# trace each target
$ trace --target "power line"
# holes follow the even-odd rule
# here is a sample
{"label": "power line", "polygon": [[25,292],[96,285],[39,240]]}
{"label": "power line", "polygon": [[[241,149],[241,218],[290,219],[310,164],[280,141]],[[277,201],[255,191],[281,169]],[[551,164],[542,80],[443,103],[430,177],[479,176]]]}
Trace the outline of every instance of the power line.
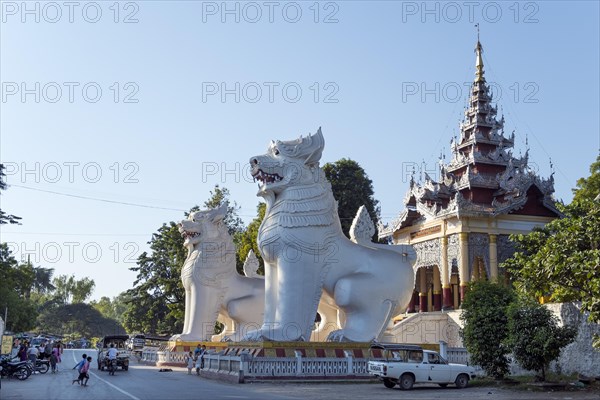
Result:
{"label": "power line", "polygon": [[76,233],[54,232],[28,232],[6,231],[2,232],[6,234],[21,235],[41,235],[64,236],[142,236],[146,237],[150,235],[146,233],[140,234],[142,233]]}
{"label": "power line", "polygon": [[[158,209],[165,210],[174,211],[189,212],[189,209],[180,209],[164,207],[157,206],[147,205],[136,203],[125,202],[94,197],[88,196],[77,195],[61,192],[30,187],[22,185],[14,184],[10,184],[9,187],[15,187],[30,190],[53,194],[63,196],[82,199],[109,203],[146,208]],[[237,214],[240,217],[255,218],[257,215]]]}
{"label": "power line", "polygon": [[172,211],[178,211],[187,212],[190,210],[163,207],[125,202],[114,200],[105,199],[72,194],[64,193],[25,186],[21,185],[11,184],[10,187],[16,187],[36,191],[69,197],[102,202],[139,207],[157,209],[167,210]]}

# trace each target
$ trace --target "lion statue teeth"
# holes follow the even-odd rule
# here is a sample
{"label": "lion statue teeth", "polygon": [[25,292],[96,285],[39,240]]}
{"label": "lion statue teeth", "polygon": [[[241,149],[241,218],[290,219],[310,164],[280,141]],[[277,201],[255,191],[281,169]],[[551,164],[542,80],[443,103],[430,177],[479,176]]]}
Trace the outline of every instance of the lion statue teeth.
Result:
{"label": "lion statue teeth", "polygon": [[260,329],[249,332],[243,340],[303,341],[309,339],[315,315],[322,296],[339,308],[343,327],[330,333],[327,340],[367,342],[379,339],[387,327],[389,320],[407,305],[412,295],[414,284],[413,270],[408,259],[397,252],[374,246],[365,246],[351,242],[342,232],[332,188],[318,164],[325,144],[320,128],[316,134],[290,141],[273,141],[265,154],[250,158],[252,176],[259,182],[258,195],[264,198],[267,206],[265,217],[258,232],[258,245],[265,264],[265,277],[266,283],[264,320]]}

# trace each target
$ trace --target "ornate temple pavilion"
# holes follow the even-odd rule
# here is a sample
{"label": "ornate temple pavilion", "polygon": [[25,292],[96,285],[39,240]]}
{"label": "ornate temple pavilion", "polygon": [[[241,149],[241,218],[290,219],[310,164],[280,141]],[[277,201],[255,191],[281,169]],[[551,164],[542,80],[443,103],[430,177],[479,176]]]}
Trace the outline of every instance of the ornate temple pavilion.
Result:
{"label": "ornate temple pavilion", "polygon": [[492,104],[492,96],[484,75],[482,44],[478,41],[475,49],[476,57],[475,79],[471,86],[469,103],[460,126],[460,137],[451,141],[451,161],[446,164],[440,162],[439,181],[435,181],[425,174],[422,184],[411,179],[409,190],[404,199],[404,209],[395,220],[386,226],[379,226],[379,238],[391,238],[394,244],[411,244],[417,252],[417,260],[414,266],[416,287],[408,311],[435,311],[459,307],[464,296],[467,283],[477,279],[505,279],[505,273],[498,265],[512,255],[513,248],[508,238],[510,234],[525,233],[560,216],[553,199],[554,185],[553,174],[547,179],[542,179],[528,167],[528,150],[523,157],[516,158],[512,154],[515,138],[514,133],[507,137],[504,132],[504,117],[497,119],[497,107]]}

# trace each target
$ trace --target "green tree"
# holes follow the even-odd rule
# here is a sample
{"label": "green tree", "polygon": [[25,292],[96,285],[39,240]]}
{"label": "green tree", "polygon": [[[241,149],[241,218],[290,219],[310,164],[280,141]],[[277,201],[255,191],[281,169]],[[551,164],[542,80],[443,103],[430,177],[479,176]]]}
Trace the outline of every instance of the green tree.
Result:
{"label": "green tree", "polygon": [[557,319],[550,310],[536,302],[528,299],[523,299],[514,303],[508,307],[508,338],[507,343],[510,348],[515,359],[523,368],[541,373],[541,380],[545,382],[546,372],[551,362],[559,356],[562,348],[572,342],[576,335],[576,329],[568,326],[559,327]]}
{"label": "green tree", "polygon": [[91,279],[87,277],[77,280],[75,279],[74,275],[66,276],[68,275],[60,275],[52,280],[55,287],[54,297],[59,304],[82,303],[92,295],[95,286],[95,282]]}
{"label": "green tree", "polygon": [[460,317],[464,324],[462,332],[463,342],[469,353],[473,364],[481,366],[488,376],[501,380],[509,371],[509,361],[507,356],[510,352],[509,348],[504,344],[508,336],[506,309],[516,297],[511,289],[498,283],[479,280],[470,283],[462,306],[463,312]]}
{"label": "green tree", "polygon": [[122,325],[113,319],[108,318],[104,316],[90,304],[78,303],[72,304],[64,304],[57,307],[50,308],[42,311],[37,320],[37,327],[40,331],[49,332],[57,334],[69,335],[72,337],[96,337],[111,334],[126,334]]}
{"label": "green tree", "polygon": [[[12,215],[6,213],[0,209],[0,224],[20,224],[21,217],[16,216]],[[6,190],[7,186],[4,180],[5,175],[4,170],[5,168],[3,164],[0,164],[0,194],[1,196],[1,191]]]}
{"label": "green tree", "polygon": [[15,259],[6,243],[0,243],[0,311],[3,315],[5,310],[8,310],[6,325],[9,330],[18,332],[32,329],[35,325],[35,320],[37,315],[37,311],[35,305],[26,295],[32,287],[25,284],[25,279],[20,274],[22,268]]}
{"label": "green tree", "polygon": [[117,317],[112,300],[106,296],[102,296],[98,301],[94,300],[89,303],[92,307],[99,311],[104,317],[113,319],[117,320]]}
{"label": "green tree", "polygon": [[[516,288],[521,292],[535,297],[547,296],[554,301],[569,301],[578,300],[582,302],[581,312],[589,312],[589,321],[600,323],[600,204],[596,201],[582,199],[561,208],[566,218],[554,220],[545,226],[526,235],[514,235],[510,237],[516,244],[516,253],[503,264],[511,273]],[[600,345],[597,337],[595,346]]]}
{"label": "green tree", "polygon": [[344,234],[349,237],[349,230],[356,214],[361,205],[365,205],[369,214],[376,225],[379,220],[380,212],[379,202],[374,197],[373,183],[364,170],[356,161],[344,158],[332,163],[327,163],[322,167],[325,175],[331,184],[334,197],[338,203],[338,212]]}
{"label": "green tree", "polygon": [[181,280],[181,269],[187,256],[187,252],[183,246],[183,240],[175,222],[171,222],[159,228],[157,232],[153,234],[150,243],[150,253],[144,251],[139,257],[136,266],[129,269],[138,273],[133,288],[127,291],[128,302],[130,306],[124,314],[124,323],[128,331],[142,331],[148,333],[169,334],[182,330],[185,301],[185,295]]}
{"label": "green tree", "polygon": [[[244,266],[243,265],[250,250],[253,250],[260,264],[258,271],[259,274],[264,274],[264,263],[259,250],[257,242],[258,230],[264,218],[267,204],[260,202],[257,207],[257,217],[249,224],[245,230],[236,234],[235,240],[237,248],[237,252],[236,257],[238,261],[238,265]],[[239,266],[238,268],[238,272],[243,275],[243,272]]]}
{"label": "green tree", "polygon": [[576,183],[577,188],[573,189],[574,195],[574,201],[579,201],[585,199],[590,200],[594,200],[600,193],[600,156],[598,156],[595,162],[591,164],[590,169],[590,176],[587,178],[580,178]]}

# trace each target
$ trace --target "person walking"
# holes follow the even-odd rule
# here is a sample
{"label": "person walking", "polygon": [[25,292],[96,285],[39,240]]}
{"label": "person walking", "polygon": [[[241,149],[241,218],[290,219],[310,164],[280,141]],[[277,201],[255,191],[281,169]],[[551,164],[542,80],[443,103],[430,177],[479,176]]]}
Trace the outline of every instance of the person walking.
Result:
{"label": "person walking", "polygon": [[87,383],[89,379],[89,370],[91,366],[92,357],[90,356],[87,357],[87,362],[82,370],[84,370],[85,374],[85,381],[83,384],[83,386],[87,386]]}
{"label": "person walking", "polygon": [[81,361],[72,369],[74,369],[79,366],[78,371],[79,374],[77,379],[73,380],[72,385],[76,382],[80,385],[84,382],[83,381],[86,377],[89,366],[86,355],[84,354]]}
{"label": "person walking", "polygon": [[197,354],[196,363],[195,361],[196,372],[198,376],[201,369],[205,368],[204,367],[204,353],[206,352],[206,348],[203,344],[200,350]]}
{"label": "person walking", "polygon": [[194,357],[192,351],[190,351],[186,357],[185,359],[186,361],[188,371],[188,375],[191,375],[191,372],[194,367]]}
{"label": "person walking", "polygon": [[51,351],[50,358],[50,364],[52,372],[52,373],[56,373],[57,368],[57,364],[58,358],[56,354],[56,350],[55,348]]}
{"label": "person walking", "polygon": [[54,363],[54,367],[53,372],[58,372],[58,363],[60,363],[60,351],[57,344],[55,344],[52,350],[51,357],[51,361],[53,355]]}
{"label": "person walking", "polygon": [[85,353],[82,355],[82,359],[73,367],[73,369],[77,369],[79,376],[77,379],[73,380],[72,384],[74,384],[76,382],[81,385],[81,371],[84,365],[87,361],[87,356]]}

